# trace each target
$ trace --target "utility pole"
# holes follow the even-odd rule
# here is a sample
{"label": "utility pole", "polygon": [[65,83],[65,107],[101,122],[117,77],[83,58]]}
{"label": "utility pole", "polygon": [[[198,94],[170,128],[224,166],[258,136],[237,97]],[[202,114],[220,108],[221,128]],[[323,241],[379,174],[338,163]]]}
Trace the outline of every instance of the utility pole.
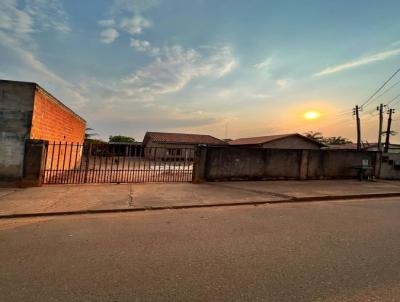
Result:
{"label": "utility pole", "polygon": [[360,123],[359,112],[360,108],[357,104],[353,110],[353,115],[357,116],[356,117],[357,133],[357,150],[361,150],[361,130]]}
{"label": "utility pole", "polygon": [[382,151],[382,135],[383,117],[383,108],[384,108],[383,104],[380,104],[380,106],[376,108],[379,112],[379,125],[378,142],[378,151]]}
{"label": "utility pole", "polygon": [[386,135],[386,138],[384,152],[387,153],[389,149],[390,139],[391,128],[392,116],[393,112],[394,114],[394,109],[389,109],[388,114],[389,115],[388,119]]}

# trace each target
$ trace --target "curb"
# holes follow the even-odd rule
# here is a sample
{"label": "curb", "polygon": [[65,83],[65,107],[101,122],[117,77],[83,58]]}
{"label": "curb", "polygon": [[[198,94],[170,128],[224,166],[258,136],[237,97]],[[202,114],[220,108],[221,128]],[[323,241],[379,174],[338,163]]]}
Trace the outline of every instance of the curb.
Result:
{"label": "curb", "polygon": [[183,205],[179,205],[147,207],[130,208],[110,209],[88,210],[65,211],[40,213],[26,213],[16,214],[0,215],[0,219],[27,218],[38,217],[61,216],[75,215],[96,214],[114,213],[135,212],[151,211],[174,210],[200,208],[225,207],[229,207],[251,205],[257,206],[258,205],[272,204],[291,203],[313,202],[326,201],[345,200],[364,199],[379,198],[400,197],[400,192],[396,192],[392,193],[378,193],[353,195],[319,196],[301,197],[297,198],[295,197],[287,199],[276,200],[256,201],[224,203],[201,204]]}

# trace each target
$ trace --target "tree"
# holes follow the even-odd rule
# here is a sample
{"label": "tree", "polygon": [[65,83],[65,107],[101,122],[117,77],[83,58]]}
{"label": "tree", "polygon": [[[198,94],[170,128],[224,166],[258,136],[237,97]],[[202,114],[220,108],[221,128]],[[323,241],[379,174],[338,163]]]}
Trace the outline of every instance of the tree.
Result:
{"label": "tree", "polygon": [[340,145],[345,144],[352,143],[352,141],[346,138],[339,136],[334,136],[332,137],[327,137],[323,138],[322,142],[329,145]]}
{"label": "tree", "polygon": [[102,140],[98,139],[94,139],[93,137],[98,135],[97,133],[93,133],[94,129],[89,127],[85,129],[85,137],[84,141],[86,144],[89,143],[105,143]]}
{"label": "tree", "polygon": [[109,142],[118,142],[127,143],[131,143],[135,142],[135,139],[131,137],[119,135],[114,136],[110,135],[112,136],[109,136]]}
{"label": "tree", "polygon": [[318,142],[329,145],[338,145],[352,143],[352,141],[346,138],[340,136],[324,137],[321,132],[316,132],[310,131],[306,133],[305,132],[305,136]]}
{"label": "tree", "polygon": [[308,138],[312,139],[318,142],[323,142],[324,137],[323,137],[321,132],[317,132],[309,131],[310,132],[306,132],[304,135]]}

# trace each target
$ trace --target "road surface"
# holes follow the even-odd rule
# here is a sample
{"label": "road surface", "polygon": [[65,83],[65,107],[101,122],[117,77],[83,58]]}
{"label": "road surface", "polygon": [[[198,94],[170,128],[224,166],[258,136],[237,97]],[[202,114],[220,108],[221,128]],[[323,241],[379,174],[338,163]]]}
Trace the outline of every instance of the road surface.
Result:
{"label": "road surface", "polygon": [[226,207],[205,209],[75,216],[33,219],[0,220],[0,301],[11,301],[400,301],[400,199],[386,199],[284,204],[279,205]]}

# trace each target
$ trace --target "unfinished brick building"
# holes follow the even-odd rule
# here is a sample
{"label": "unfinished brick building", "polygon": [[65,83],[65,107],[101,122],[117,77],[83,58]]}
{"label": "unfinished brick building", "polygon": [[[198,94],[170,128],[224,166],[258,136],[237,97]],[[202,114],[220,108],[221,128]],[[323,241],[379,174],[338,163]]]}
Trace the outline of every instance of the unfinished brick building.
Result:
{"label": "unfinished brick building", "polygon": [[83,143],[86,125],[86,121],[37,84],[26,82],[0,80],[0,182],[18,184],[21,180],[23,174],[23,170],[25,143],[25,139],[34,139],[65,143]]}

